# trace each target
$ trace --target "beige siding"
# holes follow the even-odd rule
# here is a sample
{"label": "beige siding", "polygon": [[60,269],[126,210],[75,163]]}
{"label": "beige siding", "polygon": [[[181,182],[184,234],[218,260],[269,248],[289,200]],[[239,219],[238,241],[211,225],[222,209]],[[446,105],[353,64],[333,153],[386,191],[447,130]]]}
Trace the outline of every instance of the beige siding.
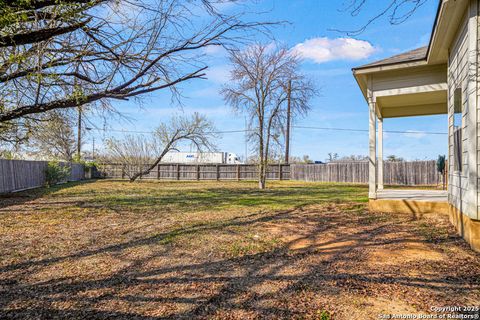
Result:
{"label": "beige siding", "polygon": [[[394,72],[387,72],[375,74],[373,77],[372,89],[376,92],[386,91],[391,90],[396,91],[401,88],[407,88],[423,86],[430,86],[438,84],[445,83],[447,80],[445,65],[432,66],[424,66],[402,70],[397,70]],[[391,77],[393,73],[395,77]]]}
{"label": "beige siding", "polygon": [[464,105],[463,114],[463,132],[466,132],[467,124],[466,118],[470,113],[466,105],[467,97],[468,61],[468,27],[466,16],[464,22],[461,26],[455,41],[453,43],[450,52],[448,71],[448,122],[449,126],[448,130],[449,134],[449,170],[450,174],[449,181],[449,201],[456,207],[462,210],[468,205],[468,199],[466,199],[466,192],[468,188],[468,182],[466,174],[468,171],[468,165],[466,153],[467,140],[468,138],[466,134],[463,134],[463,138],[462,149],[464,153],[462,158],[463,164],[462,172],[454,172],[454,145],[453,141],[454,109],[454,92],[457,88],[461,88],[462,92],[462,104]]}
{"label": "beige siding", "polygon": [[[476,102],[472,103],[472,97],[476,97],[476,85],[473,86],[474,90],[472,90],[471,76],[476,73],[475,68],[468,68],[471,64],[471,58],[469,55],[473,50],[476,56],[476,44],[472,45],[472,40],[476,43],[478,25],[475,24],[473,29],[470,18],[472,15],[470,10],[468,10],[459,29],[450,49],[450,53],[448,69],[448,121],[449,143],[449,199],[450,203],[469,216],[476,219],[477,217],[478,190],[477,185],[477,170],[478,163],[476,154],[478,149],[477,136],[477,109]],[[454,106],[454,92],[457,88],[461,88],[462,96],[463,113],[462,122],[462,149],[463,153],[462,160],[463,163],[462,172],[454,172],[453,120]],[[476,1],[472,1],[472,5],[476,6]],[[473,16],[478,15],[475,9]]]}
{"label": "beige siding", "polygon": [[478,89],[480,79],[478,72],[480,58],[480,54],[479,50],[480,46],[480,18],[479,20],[480,12],[480,5],[478,0],[474,2],[476,2],[476,19],[477,17],[476,26],[477,28],[475,36],[476,38],[476,46],[474,54],[476,59],[475,60],[475,64],[471,69],[475,71],[471,79],[475,81],[475,86],[476,120],[476,136],[477,138],[475,142],[477,152],[475,154],[476,161],[477,165],[476,170],[476,177],[477,205],[476,216],[469,215],[470,217],[476,219],[480,219],[480,194],[478,174],[480,171],[480,139],[479,135],[480,131],[480,106],[478,102],[479,100],[480,91]]}

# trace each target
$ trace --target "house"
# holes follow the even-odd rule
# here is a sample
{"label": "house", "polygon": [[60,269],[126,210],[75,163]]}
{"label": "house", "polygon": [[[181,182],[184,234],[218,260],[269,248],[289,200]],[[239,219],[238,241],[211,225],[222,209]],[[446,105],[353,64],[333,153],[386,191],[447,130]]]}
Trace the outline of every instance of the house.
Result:
{"label": "house", "polygon": [[480,0],[440,0],[436,17],[429,44],[430,45],[352,69],[369,107],[369,195],[371,207],[378,204],[380,200],[397,200],[397,207],[419,212],[434,208],[440,210],[442,200],[432,200],[433,194],[420,194],[413,196],[406,191],[402,193],[397,192],[395,197],[385,197],[386,192],[383,188],[383,120],[387,118],[442,114],[448,114],[448,162],[449,182],[444,201],[452,222],[462,236],[475,250],[480,251],[480,196],[479,181],[480,159],[480,80],[478,72],[479,54],[479,28]]}

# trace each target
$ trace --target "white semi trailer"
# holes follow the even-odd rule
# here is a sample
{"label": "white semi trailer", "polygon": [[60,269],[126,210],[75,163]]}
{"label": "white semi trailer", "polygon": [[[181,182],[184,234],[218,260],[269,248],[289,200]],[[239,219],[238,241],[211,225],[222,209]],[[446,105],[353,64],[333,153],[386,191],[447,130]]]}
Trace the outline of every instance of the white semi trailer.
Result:
{"label": "white semi trailer", "polygon": [[196,152],[177,152],[173,151],[167,153],[163,158],[161,162],[166,163],[191,163],[214,164],[242,164],[239,158],[235,153],[221,152],[206,152],[202,153]]}

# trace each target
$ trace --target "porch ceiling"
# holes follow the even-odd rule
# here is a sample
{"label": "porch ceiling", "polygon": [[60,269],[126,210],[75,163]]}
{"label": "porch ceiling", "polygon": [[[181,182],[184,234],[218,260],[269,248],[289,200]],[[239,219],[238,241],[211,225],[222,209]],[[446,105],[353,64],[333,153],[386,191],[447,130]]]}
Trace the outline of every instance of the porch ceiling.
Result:
{"label": "porch ceiling", "polygon": [[361,88],[366,100],[370,100],[375,103],[377,116],[381,118],[387,118],[428,115],[447,114],[447,67],[445,64],[437,65],[423,65],[410,65],[399,68],[386,70],[382,69],[359,70],[354,72],[356,78]]}
{"label": "porch ceiling", "polygon": [[379,115],[383,118],[385,118],[428,115],[447,114],[447,89],[443,90],[439,90],[406,94],[383,96],[376,97],[377,106]]}

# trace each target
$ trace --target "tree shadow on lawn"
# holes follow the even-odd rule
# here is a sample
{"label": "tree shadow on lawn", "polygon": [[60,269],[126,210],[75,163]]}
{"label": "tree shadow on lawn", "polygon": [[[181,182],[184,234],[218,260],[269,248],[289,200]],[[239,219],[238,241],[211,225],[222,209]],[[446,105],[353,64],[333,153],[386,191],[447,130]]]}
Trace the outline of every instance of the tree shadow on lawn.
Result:
{"label": "tree shadow on lawn", "polygon": [[141,211],[167,207],[173,210],[181,210],[185,212],[208,210],[224,210],[225,208],[240,207],[270,206],[279,209],[284,209],[290,207],[295,207],[324,202],[333,202],[350,201],[367,202],[366,188],[341,186],[335,187],[320,186],[310,187],[303,187],[279,188],[263,190],[258,190],[250,188],[209,188],[175,192],[170,192],[162,194],[112,194],[107,197],[92,199],[91,205],[103,206],[116,211]]}
{"label": "tree shadow on lawn", "polygon": [[[48,210],[53,209],[57,212],[63,208],[105,208],[120,214],[125,213],[143,213],[147,212],[163,213],[171,211],[194,212],[206,210],[217,211],[229,208],[247,208],[262,207],[279,210],[325,202],[337,202],[348,201],[367,202],[368,200],[365,186],[357,185],[308,184],[300,186],[282,185],[264,190],[260,190],[250,187],[244,187],[235,183],[234,187],[213,187],[203,184],[201,188],[189,189],[178,188],[178,183],[158,183],[158,189],[156,189],[157,183],[147,182],[141,182],[133,184],[127,183],[128,188],[123,188],[124,181],[96,180],[90,181],[74,182],[47,188],[39,188],[9,195],[0,200],[0,212],[12,211],[7,207],[21,205],[31,201],[36,210]],[[92,190],[83,189],[78,191],[67,191],[68,200],[63,199],[64,195],[58,197],[46,197],[59,191],[95,181],[98,186],[92,185]],[[30,208],[15,207],[16,212],[24,211],[28,212]],[[112,189],[104,188],[103,183],[113,183]],[[33,201],[43,197],[46,199],[40,203]]]}
{"label": "tree shadow on lawn", "polygon": [[[352,297],[385,297],[388,301],[401,300],[426,310],[432,305],[463,305],[465,296],[471,295],[480,289],[478,257],[471,257],[465,269],[450,261],[420,261],[379,266],[371,263],[371,251],[380,248],[400,249],[407,243],[426,245],[435,252],[441,244],[465,249],[457,237],[439,238],[434,246],[412,230],[415,222],[407,217],[390,217],[382,221],[369,218],[371,214],[363,212],[356,214],[331,211],[319,212],[314,209],[300,208],[263,216],[259,213],[245,217],[228,220],[220,224],[200,224],[166,233],[60,257],[7,266],[0,271],[0,314],[1,318],[22,318],[115,319],[228,318],[272,318],[317,317],[322,310],[334,311],[343,320],[342,313],[352,307]],[[174,233],[176,237],[207,232],[219,232],[227,228],[260,224],[287,228],[301,228],[302,224],[311,226],[301,234],[301,239],[312,239],[298,249],[291,248],[299,239],[288,241],[266,252],[230,257],[216,257],[211,262],[208,257],[186,256],[179,262],[175,245],[169,245],[159,254],[155,249],[159,242]],[[123,252],[127,249],[147,245],[152,249],[148,256],[135,258],[128,265],[106,276],[72,277],[54,273],[56,264],[65,260],[74,265],[84,257],[109,255]],[[42,281],[29,281],[29,275],[47,271],[48,277]],[[299,225],[290,224],[297,219]],[[404,235],[392,237],[396,232]]]}
{"label": "tree shadow on lawn", "polygon": [[90,180],[75,181],[59,184],[49,187],[40,187],[32,189],[4,194],[0,194],[0,209],[6,208],[10,206],[21,205],[26,203],[49,195],[62,190],[75,187],[81,185],[90,184],[98,181],[94,179],[88,179]]}

